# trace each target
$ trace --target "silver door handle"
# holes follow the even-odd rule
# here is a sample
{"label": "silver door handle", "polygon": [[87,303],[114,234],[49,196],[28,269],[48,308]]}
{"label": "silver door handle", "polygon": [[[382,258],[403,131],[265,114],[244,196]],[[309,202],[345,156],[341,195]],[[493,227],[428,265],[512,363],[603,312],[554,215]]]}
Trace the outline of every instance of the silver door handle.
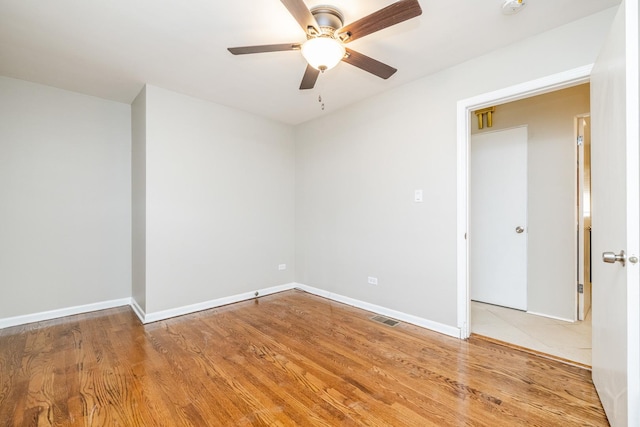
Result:
{"label": "silver door handle", "polygon": [[603,262],[607,263],[611,263],[620,262],[624,267],[626,259],[626,258],[624,250],[620,250],[620,254],[616,254],[613,252],[603,252],[602,254],[602,258]]}
{"label": "silver door handle", "polygon": [[524,232],[524,228],[520,226],[517,226],[515,229],[516,233],[520,234]]}

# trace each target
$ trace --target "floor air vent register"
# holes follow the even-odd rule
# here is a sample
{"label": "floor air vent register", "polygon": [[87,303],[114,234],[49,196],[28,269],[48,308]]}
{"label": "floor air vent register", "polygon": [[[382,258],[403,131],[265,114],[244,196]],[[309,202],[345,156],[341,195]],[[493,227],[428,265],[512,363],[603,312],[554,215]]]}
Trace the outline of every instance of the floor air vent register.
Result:
{"label": "floor air vent register", "polygon": [[371,320],[384,324],[388,326],[393,327],[400,323],[398,321],[382,316],[378,315],[373,317],[372,316]]}

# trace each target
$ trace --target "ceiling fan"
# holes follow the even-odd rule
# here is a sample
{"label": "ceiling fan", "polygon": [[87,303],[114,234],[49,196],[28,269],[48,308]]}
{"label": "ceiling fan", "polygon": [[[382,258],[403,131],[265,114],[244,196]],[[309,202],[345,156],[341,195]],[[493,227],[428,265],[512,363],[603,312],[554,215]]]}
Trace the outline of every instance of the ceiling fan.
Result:
{"label": "ceiling fan", "polygon": [[417,0],[400,0],[369,15],[345,26],[343,14],[336,8],[332,6],[318,6],[308,9],[303,0],[280,0],[306,33],[307,40],[302,43],[287,43],[227,48],[231,53],[235,55],[282,51],[300,50],[308,63],[300,86],[300,90],[313,89],[320,73],[332,68],[342,61],[357,67],[386,80],[398,70],[376,60],[353,50],[346,48],[345,44],[375,32],[421,15],[422,10]]}

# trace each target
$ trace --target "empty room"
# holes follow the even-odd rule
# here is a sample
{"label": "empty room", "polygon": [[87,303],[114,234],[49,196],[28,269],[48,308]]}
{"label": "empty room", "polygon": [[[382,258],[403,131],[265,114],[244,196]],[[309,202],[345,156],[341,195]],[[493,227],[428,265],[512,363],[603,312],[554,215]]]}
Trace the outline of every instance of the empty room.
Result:
{"label": "empty room", "polygon": [[[638,3],[630,0],[490,0],[455,2],[429,0],[367,1],[266,0],[258,2],[167,1],[51,2],[0,0],[0,426],[120,426],[383,425],[387,426],[640,425],[640,204]],[[561,329],[586,327],[590,330],[576,350],[540,325]],[[520,336],[488,333],[495,315]],[[553,335],[561,352],[526,343]],[[504,216],[521,199],[521,216]],[[582,173],[587,144],[589,177]],[[517,161],[506,149],[518,147]],[[534,324],[535,334],[520,327]]]}

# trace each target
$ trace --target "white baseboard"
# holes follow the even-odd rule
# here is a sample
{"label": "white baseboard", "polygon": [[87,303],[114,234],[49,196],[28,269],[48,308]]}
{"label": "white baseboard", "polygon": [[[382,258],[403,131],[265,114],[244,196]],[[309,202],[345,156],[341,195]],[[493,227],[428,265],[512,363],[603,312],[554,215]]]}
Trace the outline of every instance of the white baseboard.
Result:
{"label": "white baseboard", "polygon": [[298,283],[290,283],[203,302],[161,311],[146,313],[133,298],[126,298],[26,315],[0,319],[0,329],[8,327],[47,320],[127,305],[131,306],[134,312],[143,324],[154,322],[247,300],[254,298],[257,291],[260,297],[293,289],[297,289],[338,302],[386,316],[453,337],[461,338],[461,330],[458,328],[362,301],[331,292]]}
{"label": "white baseboard", "polygon": [[144,323],[145,315],[144,311],[133,297],[131,299],[131,307],[136,315],[142,323]]}
{"label": "white baseboard", "polygon": [[534,315],[548,318],[556,320],[565,321],[565,322],[574,323],[575,321],[571,319],[563,318],[541,313],[530,311],[526,311],[526,313]]}
{"label": "white baseboard", "polygon": [[295,289],[295,283],[289,284],[281,285],[235,295],[216,299],[194,304],[156,312],[146,313],[136,304],[132,306],[134,310],[143,323],[149,323],[167,319],[200,311],[251,299],[256,297],[255,292],[260,296],[264,296],[288,290]]}
{"label": "white baseboard", "polygon": [[62,317],[80,314],[122,306],[131,305],[131,298],[122,298],[124,299],[119,299],[83,305],[48,311],[6,318],[0,318],[0,329],[15,326],[54,319]]}
{"label": "white baseboard", "polygon": [[296,283],[295,288],[302,290],[306,292],[342,303],[389,317],[398,320],[428,329],[440,333],[457,338],[461,338],[461,331],[459,328],[433,321],[380,306],[330,292],[302,284]]}

